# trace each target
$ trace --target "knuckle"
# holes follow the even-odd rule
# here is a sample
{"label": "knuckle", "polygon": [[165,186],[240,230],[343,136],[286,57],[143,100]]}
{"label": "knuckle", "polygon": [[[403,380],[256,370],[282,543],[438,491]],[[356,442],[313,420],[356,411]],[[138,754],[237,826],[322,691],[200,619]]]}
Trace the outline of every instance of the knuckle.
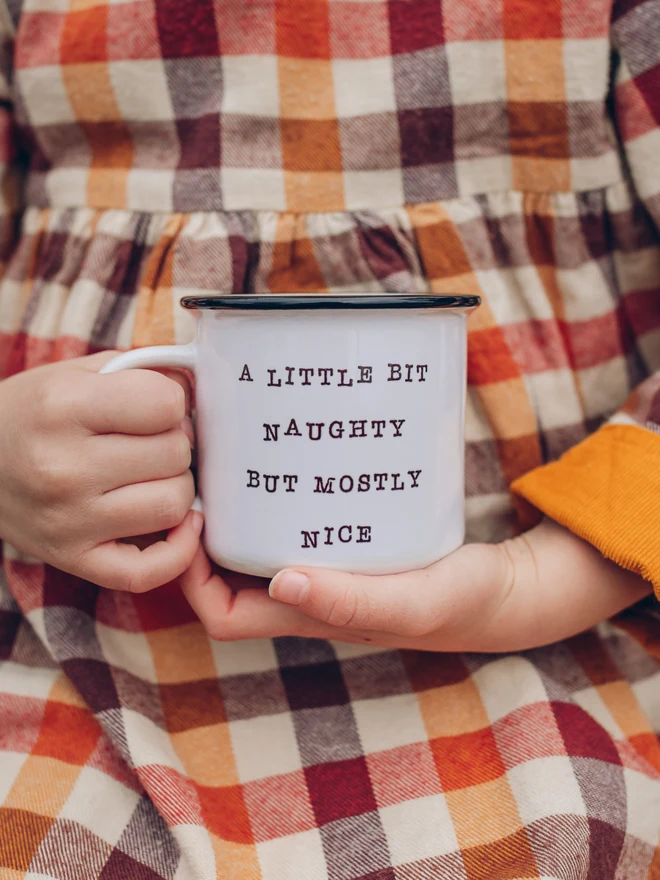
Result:
{"label": "knuckle", "polygon": [[184,390],[177,382],[157,372],[145,371],[151,377],[147,380],[152,387],[153,398],[159,414],[166,420],[170,420],[172,424],[178,424],[184,419],[186,412],[186,399]]}
{"label": "knuckle", "polygon": [[150,586],[143,570],[136,566],[136,567],[128,569],[114,576],[115,583],[116,583],[115,589],[135,594],[145,593]]}
{"label": "knuckle", "polygon": [[224,635],[225,631],[225,626],[214,620],[202,620],[202,623],[207,634],[212,641],[225,641]]}
{"label": "knuckle", "polygon": [[72,495],[78,478],[78,470],[69,463],[53,457],[51,452],[51,456],[40,455],[34,463],[35,486],[39,497],[47,501],[57,501]]}
{"label": "knuckle", "polygon": [[191,471],[187,470],[184,474],[180,475],[177,479],[181,482],[183,488],[184,508],[183,516],[185,516],[193,505],[196,496],[195,481]]}
{"label": "knuckle", "polygon": [[221,617],[215,617],[211,618],[207,617],[201,621],[208,635],[213,641],[226,642],[237,640],[237,635],[230,626],[227,620]]}
{"label": "knuckle", "polygon": [[61,381],[58,375],[51,375],[40,387],[38,395],[38,407],[42,422],[47,426],[54,426],[71,419],[73,408],[72,394],[69,383]]}
{"label": "knuckle", "polygon": [[129,563],[124,563],[104,574],[104,582],[100,584],[114,590],[135,594],[140,594],[148,591],[155,586],[148,566],[142,565],[137,556]]}
{"label": "knuckle", "polygon": [[[100,383],[111,383],[117,375],[101,376],[91,372],[86,374],[81,372],[81,378],[76,391],[76,397],[70,406],[70,413],[73,421],[86,432],[90,432],[89,424],[94,424],[94,433],[103,434],[115,432],[113,422],[114,408],[111,396],[107,394],[107,386]],[[129,407],[133,404],[128,396],[123,406]]]}
{"label": "knuckle", "polygon": [[173,528],[181,521],[181,505],[177,497],[170,498],[164,498],[158,502],[155,512],[155,519],[158,530]]}
{"label": "knuckle", "polygon": [[168,529],[173,528],[181,523],[186,515],[192,501],[184,491],[179,491],[171,490],[166,493],[156,502],[156,506],[154,512],[154,517],[159,530]]}
{"label": "knuckle", "polygon": [[172,441],[173,445],[173,463],[177,473],[182,474],[190,468],[192,461],[192,451],[190,442],[184,431],[178,429],[175,433]]}
{"label": "knuckle", "polygon": [[185,391],[179,383],[173,380],[168,380],[173,391],[172,412],[173,417],[177,422],[181,422],[184,418],[186,414],[186,398]]}
{"label": "knuckle", "polygon": [[330,606],[327,616],[328,624],[339,627],[358,626],[368,626],[369,614],[366,596],[362,600],[357,590],[347,587],[338,594]]}

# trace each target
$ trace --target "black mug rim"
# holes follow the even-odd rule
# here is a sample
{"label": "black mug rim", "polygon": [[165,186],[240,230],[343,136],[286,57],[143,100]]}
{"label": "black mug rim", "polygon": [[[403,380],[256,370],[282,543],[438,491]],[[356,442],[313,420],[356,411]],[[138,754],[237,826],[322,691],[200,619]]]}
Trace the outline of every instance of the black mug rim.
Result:
{"label": "black mug rim", "polygon": [[239,294],[212,296],[186,296],[181,299],[181,304],[184,308],[194,310],[323,310],[346,309],[474,309],[480,305],[481,297],[473,295],[396,294],[379,294],[320,295],[312,294]]}

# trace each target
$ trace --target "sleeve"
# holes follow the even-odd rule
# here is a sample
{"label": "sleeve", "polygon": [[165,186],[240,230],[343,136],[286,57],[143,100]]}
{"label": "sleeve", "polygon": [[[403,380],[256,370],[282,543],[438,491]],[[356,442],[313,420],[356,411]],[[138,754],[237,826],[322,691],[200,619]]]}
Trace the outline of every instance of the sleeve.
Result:
{"label": "sleeve", "polygon": [[[12,97],[12,87],[14,63],[15,20],[20,15],[20,3],[14,1],[11,7],[0,0],[0,283],[18,241],[21,216],[24,205],[25,155],[18,147]],[[0,381],[7,375],[15,322],[13,316],[15,309],[12,304],[9,316],[6,308],[7,298],[13,304],[12,294],[0,289]]]}
{"label": "sleeve", "polygon": [[23,163],[17,145],[11,95],[13,74],[14,32],[14,23],[10,12],[0,0],[0,278],[16,240],[18,219],[23,207]]}
{"label": "sleeve", "polygon": [[[660,376],[658,372],[638,387],[620,411],[607,423],[557,461],[531,471],[512,484],[513,492],[599,549],[601,553],[627,569],[638,573],[653,584],[656,594],[660,599]],[[612,30],[612,36],[617,63],[613,93],[617,127],[634,187],[656,227],[660,230],[660,0],[615,0]],[[647,344],[660,346],[660,335],[657,331]],[[655,295],[660,297],[660,280],[658,276]]]}

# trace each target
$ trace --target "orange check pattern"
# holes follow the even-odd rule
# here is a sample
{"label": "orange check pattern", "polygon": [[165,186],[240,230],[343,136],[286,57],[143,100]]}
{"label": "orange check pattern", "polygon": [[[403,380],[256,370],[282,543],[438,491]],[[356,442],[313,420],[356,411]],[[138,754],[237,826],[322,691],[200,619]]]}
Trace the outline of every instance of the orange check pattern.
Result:
{"label": "orange check pattern", "polygon": [[[466,437],[468,539],[497,541],[530,523],[509,487],[659,585],[657,522],[660,389],[660,0],[169,0],[6,0],[0,4],[0,264],[0,376],[93,351],[189,340],[192,319],[176,305],[182,295],[207,292],[341,292],[398,291],[479,293],[484,303],[471,319]],[[654,599],[572,641],[510,657],[426,655],[293,639],[226,644],[210,641],[174,583],[142,598],[112,593],[39,564],[5,544],[0,601],[0,880],[509,880],[638,880],[660,876],[660,619]],[[613,438],[629,451],[616,495],[593,461],[612,462]]]}

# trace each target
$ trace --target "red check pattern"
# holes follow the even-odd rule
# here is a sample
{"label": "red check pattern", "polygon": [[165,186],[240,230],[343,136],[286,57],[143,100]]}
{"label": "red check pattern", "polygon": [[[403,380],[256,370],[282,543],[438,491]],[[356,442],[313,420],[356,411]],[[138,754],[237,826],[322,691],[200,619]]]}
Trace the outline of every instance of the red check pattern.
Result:
{"label": "red check pattern", "polygon": [[[100,349],[188,341],[191,318],[176,306],[181,295],[207,292],[414,291],[477,293],[484,299],[470,326],[466,456],[469,540],[498,540],[525,526],[508,487],[603,433],[632,430],[649,448],[660,423],[660,82],[660,0],[414,0],[8,0],[1,5],[0,97],[0,376]],[[654,599],[568,643],[508,657],[427,655],[292,639],[226,644],[209,641],[174,583],[144,598],[111,593],[28,560],[6,544],[0,603],[0,878],[36,880],[327,880],[640,880],[660,876],[660,621]]]}

